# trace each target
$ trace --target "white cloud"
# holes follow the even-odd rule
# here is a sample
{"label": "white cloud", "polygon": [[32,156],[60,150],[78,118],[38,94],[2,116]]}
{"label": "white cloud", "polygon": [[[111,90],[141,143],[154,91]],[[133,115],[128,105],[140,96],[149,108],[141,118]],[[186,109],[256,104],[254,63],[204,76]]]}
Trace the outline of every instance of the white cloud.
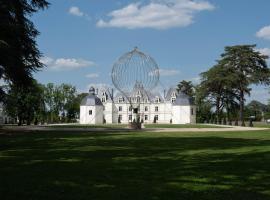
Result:
{"label": "white cloud", "polygon": [[74,6],[70,8],[69,11],[70,14],[73,15],[80,17],[84,16],[84,14],[78,7]]}
{"label": "white cloud", "polygon": [[270,26],[266,26],[262,28],[256,33],[256,36],[260,38],[269,39],[270,41]]}
{"label": "white cloud", "polygon": [[196,85],[200,83],[201,82],[201,78],[198,76],[199,77],[194,77],[188,80],[190,81],[194,84]]}
{"label": "white cloud", "polygon": [[153,76],[157,75],[158,71],[159,73],[159,75],[162,76],[174,76],[180,74],[180,71],[179,70],[169,69],[159,69],[157,70],[156,70],[149,72],[149,76]]}
{"label": "white cloud", "polygon": [[257,49],[261,54],[266,55],[270,57],[270,48],[260,48],[262,49]]}
{"label": "white cloud", "polygon": [[159,72],[160,76],[174,76],[180,74],[180,71],[179,70],[169,69],[159,69]]}
{"label": "white cloud", "polygon": [[82,59],[68,58],[61,58],[55,59],[48,57],[43,57],[41,60],[42,63],[46,65],[49,69],[53,70],[58,71],[72,70],[87,67],[94,66],[95,64],[94,62]]}
{"label": "white cloud", "polygon": [[97,73],[89,73],[91,74],[87,74],[86,77],[89,78],[98,78],[99,76],[99,74]]}
{"label": "white cloud", "polygon": [[140,3],[132,3],[118,10],[114,10],[107,15],[111,18],[108,21],[101,19],[97,22],[97,27],[113,27],[133,29],[139,28],[143,28],[166,29],[176,27],[184,27],[189,25],[194,22],[194,16],[196,12],[207,10],[213,10],[214,6],[206,1],[199,0],[195,1],[191,0],[152,0],[149,4],[143,5]]}

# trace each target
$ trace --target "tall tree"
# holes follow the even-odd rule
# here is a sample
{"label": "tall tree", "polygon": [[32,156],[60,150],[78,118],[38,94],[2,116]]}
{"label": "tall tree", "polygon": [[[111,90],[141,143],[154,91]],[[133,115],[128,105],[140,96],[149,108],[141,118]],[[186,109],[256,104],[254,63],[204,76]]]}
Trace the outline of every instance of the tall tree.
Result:
{"label": "tall tree", "polygon": [[[41,54],[37,47],[36,41],[35,40],[39,33],[32,22],[29,18],[32,14],[38,11],[38,10],[47,8],[49,4],[46,0],[0,0],[0,69],[0,79],[10,80],[13,84],[22,85],[31,85],[32,79],[32,72],[42,68],[44,66],[40,61]],[[4,93],[2,90],[0,93]]]}
{"label": "tall tree", "polygon": [[244,111],[245,95],[250,93],[250,87],[249,89],[250,84],[270,84],[270,71],[267,65],[266,60],[268,56],[262,54],[255,50],[256,45],[238,45],[236,46],[231,46],[225,47],[225,52],[221,55],[221,59],[218,63],[223,66],[228,70],[232,70],[237,78],[237,87],[235,88],[239,96],[239,104],[240,108],[239,115],[240,121],[242,122],[241,126],[245,126],[244,117],[243,115]]}
{"label": "tall tree", "polygon": [[178,83],[177,88],[178,92],[180,91],[191,97],[194,97],[195,93],[194,90],[195,90],[194,86],[191,81],[182,80],[182,81]]}
{"label": "tall tree", "polygon": [[237,96],[234,89],[236,82],[236,77],[232,70],[228,70],[223,66],[219,64],[218,64],[213,67],[208,70],[208,71],[201,73],[202,80],[200,89],[203,94],[204,94],[206,98],[210,98],[209,99],[215,107],[217,122],[221,123],[220,119],[222,111],[226,106],[227,110],[227,114],[230,111],[228,106],[232,104],[236,100],[234,99],[238,97]]}

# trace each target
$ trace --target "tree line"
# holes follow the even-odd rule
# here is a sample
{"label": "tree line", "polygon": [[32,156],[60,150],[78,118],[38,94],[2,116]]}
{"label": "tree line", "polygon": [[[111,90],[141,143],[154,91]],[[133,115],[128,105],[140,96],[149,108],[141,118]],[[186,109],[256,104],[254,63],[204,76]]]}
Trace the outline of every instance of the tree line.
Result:
{"label": "tree line", "polygon": [[7,115],[15,119],[18,123],[18,125],[26,124],[29,125],[32,123],[36,124],[41,123],[64,123],[75,122],[79,118],[80,104],[81,100],[88,94],[86,93],[78,94],[75,87],[71,85],[67,84],[55,85],[52,83],[48,83],[47,85],[43,85],[34,80],[31,85],[27,86],[28,87],[22,86],[12,85],[6,86],[6,94],[4,100],[5,110]]}
{"label": "tree line", "polygon": [[[267,56],[262,54],[256,50],[256,45],[238,45],[236,46],[231,46],[225,47],[224,53],[221,56],[217,61],[215,65],[208,70],[200,74],[201,82],[195,86],[189,81],[183,81],[178,84],[178,89],[191,96],[195,99],[197,107],[197,122],[206,122],[230,124],[231,125],[233,120],[236,126],[237,125],[240,120],[240,125],[245,126],[245,121],[247,118],[248,111],[251,111],[255,104],[258,109],[260,102],[253,102],[253,104],[245,107],[246,96],[250,94],[252,84],[260,85],[258,84],[269,85],[270,81],[270,71],[267,65]],[[262,108],[264,112],[268,112],[268,109]],[[248,114],[254,113],[253,111]]]}

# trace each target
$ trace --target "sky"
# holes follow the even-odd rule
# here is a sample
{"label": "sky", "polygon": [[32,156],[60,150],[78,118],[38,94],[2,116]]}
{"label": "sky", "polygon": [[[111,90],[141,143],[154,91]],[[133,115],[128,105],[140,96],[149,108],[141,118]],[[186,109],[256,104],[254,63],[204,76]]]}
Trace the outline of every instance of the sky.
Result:
{"label": "sky", "polygon": [[[34,75],[37,80],[45,84],[51,82],[57,84],[66,83],[75,85],[79,92],[87,92],[90,86],[112,86],[110,75],[113,65],[120,56],[137,46],[139,50],[151,56],[157,63],[160,69],[160,88],[167,88],[175,85],[182,80],[189,80],[195,83],[199,83],[199,74],[207,70],[214,65],[226,46],[244,44],[257,44],[257,50],[270,56],[270,0],[264,0],[161,0],[65,0],[48,0],[51,4],[48,9],[37,13],[31,17],[37,28],[41,33],[37,40],[38,45],[43,55],[42,62],[48,66]],[[268,89],[264,86],[252,86],[252,93],[248,101],[255,99],[266,103],[270,96]]]}

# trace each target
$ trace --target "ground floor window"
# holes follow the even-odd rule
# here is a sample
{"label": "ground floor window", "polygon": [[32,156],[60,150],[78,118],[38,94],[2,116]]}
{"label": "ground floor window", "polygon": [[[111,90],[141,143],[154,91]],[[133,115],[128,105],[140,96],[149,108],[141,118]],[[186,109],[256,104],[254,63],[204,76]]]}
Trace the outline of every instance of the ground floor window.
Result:
{"label": "ground floor window", "polygon": [[148,115],[144,115],[146,116],[144,118],[146,122],[148,119]]}
{"label": "ground floor window", "polygon": [[89,115],[92,115],[92,110],[89,110]]}
{"label": "ground floor window", "polygon": [[155,115],[155,119],[157,122],[158,118],[158,115]]}
{"label": "ground floor window", "polygon": [[121,123],[122,119],[122,115],[119,115],[118,118],[118,123]]}

